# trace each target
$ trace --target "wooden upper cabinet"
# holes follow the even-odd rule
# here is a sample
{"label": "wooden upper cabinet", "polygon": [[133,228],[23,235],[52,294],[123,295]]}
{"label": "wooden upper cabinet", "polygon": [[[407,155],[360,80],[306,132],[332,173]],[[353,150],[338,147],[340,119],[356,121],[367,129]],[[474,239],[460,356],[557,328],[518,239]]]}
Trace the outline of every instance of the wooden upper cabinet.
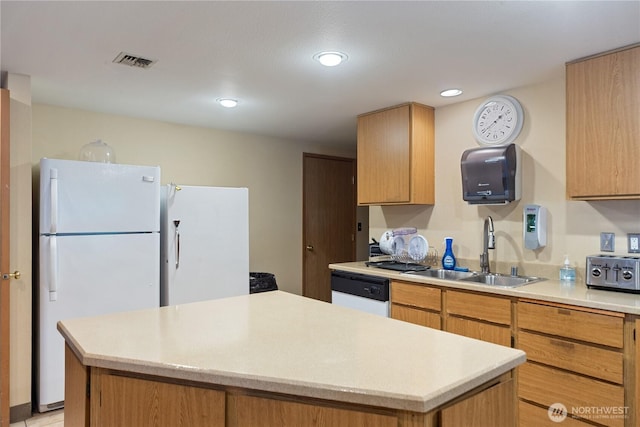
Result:
{"label": "wooden upper cabinet", "polygon": [[358,176],[358,205],[432,204],[434,204],[434,147],[435,143],[434,130],[434,108],[416,103],[408,103],[397,106],[364,114],[358,116],[357,136]]}
{"label": "wooden upper cabinet", "polygon": [[567,110],[566,171],[566,182],[567,198],[577,200],[640,199],[640,44],[632,46],[601,55],[569,63],[566,67],[566,106]]}

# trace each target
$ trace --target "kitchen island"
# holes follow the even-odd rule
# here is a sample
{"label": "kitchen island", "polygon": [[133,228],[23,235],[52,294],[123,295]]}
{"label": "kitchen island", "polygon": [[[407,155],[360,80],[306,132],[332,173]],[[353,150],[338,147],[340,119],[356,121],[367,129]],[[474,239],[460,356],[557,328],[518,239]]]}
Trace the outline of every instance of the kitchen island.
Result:
{"label": "kitchen island", "polygon": [[60,321],[58,327],[66,341],[65,426],[191,426],[438,426],[475,425],[514,426],[515,397],[512,370],[525,361],[525,352],[365,313],[278,291],[245,296],[94,317]]}

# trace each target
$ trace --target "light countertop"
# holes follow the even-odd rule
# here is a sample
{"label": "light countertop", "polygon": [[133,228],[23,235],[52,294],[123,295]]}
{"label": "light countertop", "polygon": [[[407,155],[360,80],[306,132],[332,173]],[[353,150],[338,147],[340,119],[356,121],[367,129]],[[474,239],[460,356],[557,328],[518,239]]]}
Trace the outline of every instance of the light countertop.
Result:
{"label": "light countertop", "polygon": [[331,264],[329,269],[344,271],[419,283],[429,283],[455,289],[461,289],[552,302],[560,303],[632,314],[640,315],[640,295],[636,294],[613,291],[590,289],[583,283],[578,282],[567,284],[560,281],[551,279],[513,288],[499,287],[471,282],[452,281],[426,277],[366,266],[364,262],[353,262],[349,263]]}
{"label": "light countertop", "polygon": [[78,358],[85,365],[194,381],[419,412],[428,412],[446,402],[512,369],[525,361],[525,352],[361,312],[279,291],[167,307],[60,321],[57,327]]}

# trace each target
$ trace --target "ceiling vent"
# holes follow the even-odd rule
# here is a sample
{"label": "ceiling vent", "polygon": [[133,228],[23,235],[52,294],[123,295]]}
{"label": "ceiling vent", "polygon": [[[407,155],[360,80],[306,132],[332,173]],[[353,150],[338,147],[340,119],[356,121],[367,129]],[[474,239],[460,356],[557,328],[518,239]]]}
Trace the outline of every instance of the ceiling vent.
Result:
{"label": "ceiling vent", "polygon": [[158,60],[153,60],[130,54],[122,52],[112,61],[115,63],[126,65],[139,68],[146,69],[150,68]]}

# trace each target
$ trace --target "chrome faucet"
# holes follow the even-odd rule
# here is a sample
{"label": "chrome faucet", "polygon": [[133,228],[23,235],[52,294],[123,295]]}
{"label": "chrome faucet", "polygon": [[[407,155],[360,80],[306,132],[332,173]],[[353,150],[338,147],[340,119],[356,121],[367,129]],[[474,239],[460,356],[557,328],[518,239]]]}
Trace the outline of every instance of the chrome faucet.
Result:
{"label": "chrome faucet", "polygon": [[495,239],[493,221],[491,216],[487,216],[484,221],[483,232],[483,251],[480,257],[480,265],[482,273],[490,273],[490,267],[489,260],[488,249],[495,249]]}

